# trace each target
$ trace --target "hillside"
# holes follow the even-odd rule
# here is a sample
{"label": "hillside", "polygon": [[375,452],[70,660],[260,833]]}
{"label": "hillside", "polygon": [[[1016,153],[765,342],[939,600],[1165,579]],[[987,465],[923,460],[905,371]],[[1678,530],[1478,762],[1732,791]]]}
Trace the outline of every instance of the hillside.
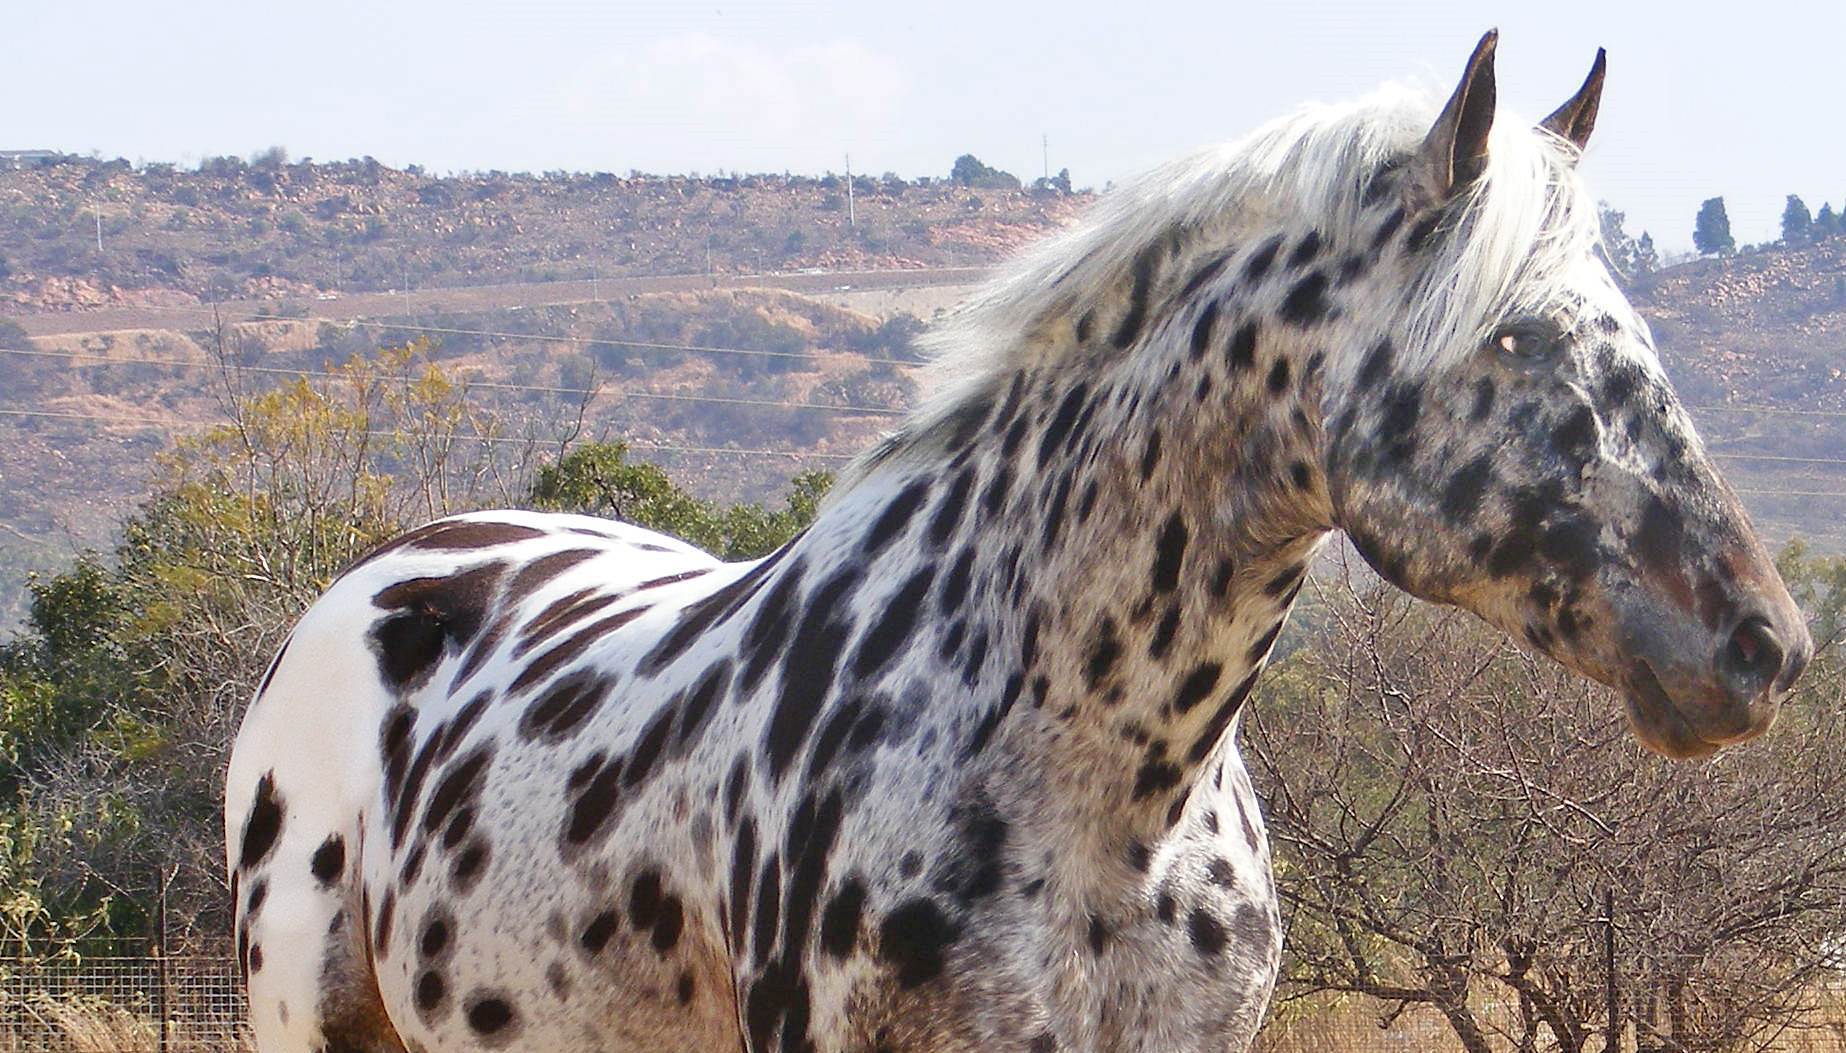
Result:
{"label": "hillside", "polygon": [[[471,383],[470,402],[514,432],[554,440],[577,418],[583,388],[598,391],[581,409],[584,434],[629,437],[696,493],[726,500],[766,498],[799,468],[837,466],[912,402],[916,380],[910,336],[956,289],[843,291],[829,275],[795,275],[806,292],[752,288],[751,270],[985,264],[1076,217],[1088,195],[967,188],[941,181],[857,180],[849,226],[842,181],[793,177],[431,176],[369,164],[216,166],[197,172],[88,162],[0,174],[0,349],[0,438],[0,625],[9,619],[25,569],[59,567],[76,548],[107,545],[113,525],[145,489],[165,445],[223,416],[228,383],[259,387],[422,336],[434,363]],[[1650,274],[1629,291],[1654,328],[1666,366],[1721,463],[1772,540],[1804,535],[1830,551],[1846,550],[1846,237],[1811,246],[1697,261]],[[713,280],[527,286],[401,299],[363,291],[447,283],[703,271],[709,245]],[[229,290],[272,319],[214,325],[204,301]],[[97,256],[91,200],[101,201],[105,251]]]}
{"label": "hillside", "polygon": [[850,197],[844,178],[759,175],[709,177],[554,173],[535,175],[492,172],[439,177],[365,160],[326,164],[212,158],[196,170],[71,158],[43,167],[0,171],[0,311],[79,310],[104,306],[187,306],[214,299],[315,297],[323,293],[664,274],[747,274],[808,269],[884,269],[987,264],[1070,220],[1091,197],[1047,186],[1030,191],[962,186],[946,179],[855,176]]}
{"label": "hillside", "polygon": [[1766,249],[1728,258],[1697,260],[1656,273],[1629,292],[1652,326],[1665,366],[1713,452],[1765,530],[1776,538],[1805,534],[1834,551],[1846,550],[1846,259],[1846,237],[1836,237],[1808,247]]}

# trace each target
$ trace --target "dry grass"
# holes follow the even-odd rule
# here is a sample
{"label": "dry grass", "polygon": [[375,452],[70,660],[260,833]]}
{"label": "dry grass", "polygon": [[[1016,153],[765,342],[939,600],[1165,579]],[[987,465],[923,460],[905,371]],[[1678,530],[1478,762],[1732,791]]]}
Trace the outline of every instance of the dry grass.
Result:
{"label": "dry grass", "polygon": [[[0,1053],[159,1053],[162,1049],[156,1020],[146,1013],[93,999],[12,998],[0,1005]],[[255,1053],[246,1030],[240,1026],[183,1026],[176,1022],[170,1025],[165,1053]]]}
{"label": "dry grass", "polygon": [[[1441,1015],[1429,1009],[1408,1011],[1382,1029],[1377,1005],[1356,999],[1286,1008],[1266,1025],[1253,1048],[1253,1053],[1460,1053],[1460,1048]],[[58,999],[43,997],[0,1001],[0,1053],[160,1053],[156,1023],[149,1014],[94,999]],[[246,1029],[237,1025],[186,1027],[176,1022],[170,1029],[167,1053],[256,1053]],[[1787,1032],[1770,1047],[1771,1053],[1835,1053],[1846,1048],[1846,1001],[1804,1030]],[[1499,1041],[1494,1048],[1512,1050],[1512,1043]],[[1632,1039],[1622,1048],[1632,1049]]]}

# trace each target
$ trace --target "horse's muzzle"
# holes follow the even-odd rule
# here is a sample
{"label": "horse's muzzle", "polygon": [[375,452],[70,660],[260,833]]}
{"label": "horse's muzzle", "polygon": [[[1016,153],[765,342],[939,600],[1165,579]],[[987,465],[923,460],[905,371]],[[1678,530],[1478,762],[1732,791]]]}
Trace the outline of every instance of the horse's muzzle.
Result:
{"label": "horse's muzzle", "polygon": [[1714,642],[1702,628],[1693,633],[1687,625],[1665,626],[1655,622],[1630,630],[1632,660],[1620,684],[1635,732],[1647,747],[1677,760],[1707,756],[1723,747],[1760,735],[1773,723],[1781,702],[1806,667],[1812,653],[1811,637],[1797,610],[1784,593],[1781,603],[1759,604],[1727,624]]}

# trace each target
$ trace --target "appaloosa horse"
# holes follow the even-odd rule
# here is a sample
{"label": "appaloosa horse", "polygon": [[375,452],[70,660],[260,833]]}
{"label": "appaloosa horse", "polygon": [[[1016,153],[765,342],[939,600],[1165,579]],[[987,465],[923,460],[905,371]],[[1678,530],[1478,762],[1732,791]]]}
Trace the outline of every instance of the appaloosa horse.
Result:
{"label": "appaloosa horse", "polygon": [[1595,254],[1596,213],[1573,168],[1598,110],[1602,59],[1578,94],[1539,127],[1496,117],[1491,34],[1439,114],[1404,92],[1298,114],[1106,196],[1090,221],[1031,254],[932,337],[945,379],[931,400],[849,472],[807,532],[765,560],[731,565],[647,530],[581,517],[491,511],[439,521],[394,540],[347,571],[302,618],[251,704],[228,775],[227,836],[255,1035],[264,1052],[520,1048],[551,1051],[1225,1051],[1246,1047],[1270,998],[1281,934],[1262,824],[1232,731],[1319,545],[1341,529],[1382,576],[1415,595],[1467,608],[1538,651],[1622,691],[1640,739],[1672,757],[1700,756],[1763,731],[1812,649],[1800,615],[1664,379],[1648,334]]}

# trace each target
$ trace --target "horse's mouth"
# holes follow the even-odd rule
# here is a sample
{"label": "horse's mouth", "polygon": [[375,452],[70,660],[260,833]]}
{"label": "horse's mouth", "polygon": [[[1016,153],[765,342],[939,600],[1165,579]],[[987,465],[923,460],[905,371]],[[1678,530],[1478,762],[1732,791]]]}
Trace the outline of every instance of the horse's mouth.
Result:
{"label": "horse's mouth", "polygon": [[1632,728],[1639,739],[1650,750],[1672,759],[1681,760],[1707,757],[1718,751],[1725,743],[1709,741],[1697,732],[1692,723],[1672,700],[1649,664],[1644,660],[1636,660],[1624,685],[1624,697]]}

